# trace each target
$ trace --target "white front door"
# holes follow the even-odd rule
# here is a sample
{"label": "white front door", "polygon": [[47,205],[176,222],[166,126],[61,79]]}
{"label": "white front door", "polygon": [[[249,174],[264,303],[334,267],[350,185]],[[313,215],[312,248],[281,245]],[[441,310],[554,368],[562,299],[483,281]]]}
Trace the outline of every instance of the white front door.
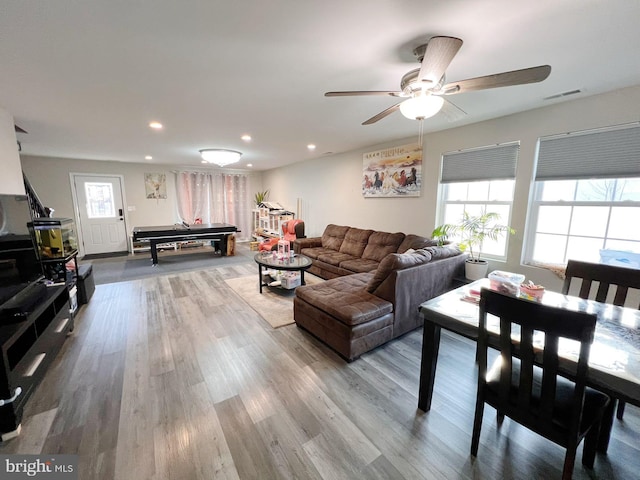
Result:
{"label": "white front door", "polygon": [[124,212],[124,203],[122,189],[122,178],[117,176],[87,175],[73,174],[74,185],[77,202],[77,207],[80,225],[79,229],[81,234],[85,255],[118,252],[128,251],[128,241],[126,232]]}

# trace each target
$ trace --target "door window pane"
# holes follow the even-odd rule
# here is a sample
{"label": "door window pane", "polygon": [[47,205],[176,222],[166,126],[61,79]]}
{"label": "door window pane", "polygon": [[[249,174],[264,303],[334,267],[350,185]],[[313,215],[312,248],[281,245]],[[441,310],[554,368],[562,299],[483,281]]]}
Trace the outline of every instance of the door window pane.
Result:
{"label": "door window pane", "polygon": [[88,218],[115,218],[115,206],[114,202],[113,187],[111,183],[87,182],[85,184],[86,205]]}

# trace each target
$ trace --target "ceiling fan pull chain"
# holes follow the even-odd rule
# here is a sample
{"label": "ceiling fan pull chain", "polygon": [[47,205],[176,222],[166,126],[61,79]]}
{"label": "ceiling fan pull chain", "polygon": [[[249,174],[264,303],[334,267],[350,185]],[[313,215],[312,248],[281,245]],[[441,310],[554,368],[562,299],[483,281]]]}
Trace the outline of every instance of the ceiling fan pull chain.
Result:
{"label": "ceiling fan pull chain", "polygon": [[420,118],[418,119],[419,125],[419,129],[418,144],[421,150],[423,147],[423,136],[424,122],[424,118]]}

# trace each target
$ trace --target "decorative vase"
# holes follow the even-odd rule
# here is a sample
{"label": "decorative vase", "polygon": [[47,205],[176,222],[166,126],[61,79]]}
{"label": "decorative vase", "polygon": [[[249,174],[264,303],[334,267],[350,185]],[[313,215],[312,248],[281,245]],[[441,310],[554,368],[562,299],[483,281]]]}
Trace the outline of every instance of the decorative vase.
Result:
{"label": "decorative vase", "polygon": [[465,263],[465,275],[467,279],[472,280],[477,280],[485,277],[487,273],[488,267],[488,262],[484,260],[479,260],[467,259]]}

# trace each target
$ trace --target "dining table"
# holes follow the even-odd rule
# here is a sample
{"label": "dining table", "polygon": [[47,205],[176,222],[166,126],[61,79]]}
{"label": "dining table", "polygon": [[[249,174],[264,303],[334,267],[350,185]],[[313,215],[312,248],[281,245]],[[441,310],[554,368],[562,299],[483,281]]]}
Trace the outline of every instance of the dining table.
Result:
{"label": "dining table", "polygon": [[[537,301],[543,304],[565,309],[597,314],[597,322],[589,359],[588,385],[615,398],[640,407],[640,310],[590,300],[546,290],[539,300],[522,299],[522,301]],[[490,281],[485,278],[457,288],[421,304],[419,309],[424,321],[418,408],[426,413],[431,407],[441,332],[444,329],[477,342],[479,327],[479,317],[478,292],[483,288],[490,288]],[[559,343],[560,373],[570,379],[574,375],[579,351],[579,343],[564,339]],[[599,452],[606,452],[613,421],[616,401],[611,403],[602,425],[598,448]],[[499,319],[489,315],[487,321],[487,329],[489,333],[489,346],[498,346]],[[542,349],[544,340],[541,334],[540,339]]]}

